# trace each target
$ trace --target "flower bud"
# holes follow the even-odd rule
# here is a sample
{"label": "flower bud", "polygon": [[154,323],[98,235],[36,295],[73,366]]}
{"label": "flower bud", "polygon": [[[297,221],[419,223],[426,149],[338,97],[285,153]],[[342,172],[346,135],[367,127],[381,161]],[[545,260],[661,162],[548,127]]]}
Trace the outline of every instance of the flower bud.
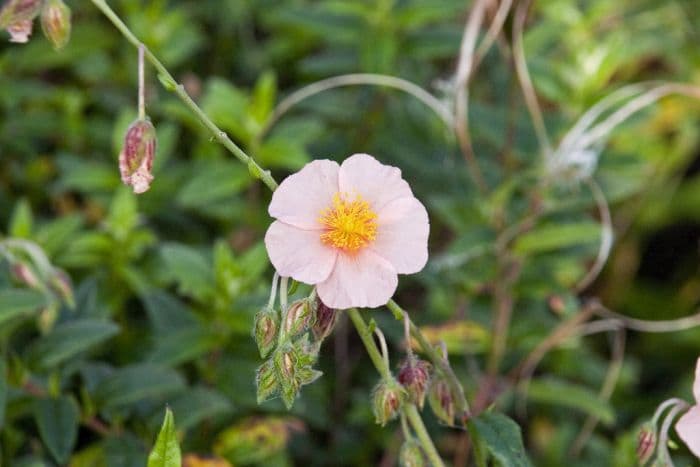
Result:
{"label": "flower bud", "polygon": [[119,156],[119,166],[122,180],[125,184],[133,187],[134,193],[139,194],[148,190],[153,179],[151,172],[156,149],[157,138],[155,128],[148,119],[138,119],[130,125],[126,133],[124,146]]}
{"label": "flower bud", "polygon": [[10,42],[17,43],[27,43],[32,33],[33,27],[33,22],[30,20],[23,20],[12,24],[7,27],[7,30],[10,35]]}
{"label": "flower bud", "polygon": [[24,263],[18,262],[13,265],[11,270],[13,276],[16,281],[28,286],[28,287],[35,288],[39,286],[40,282],[36,275],[30,266]]}
{"label": "flower bud", "polygon": [[322,341],[331,333],[337,320],[337,310],[328,307],[321,301],[317,298],[316,302],[314,323],[312,329],[313,334],[316,341]]}
{"label": "flower bud", "polygon": [[259,404],[275,396],[278,392],[280,388],[273,361],[272,360],[268,360],[257,369],[256,376],[257,398],[258,405]]}
{"label": "flower bud", "polygon": [[294,336],[306,330],[309,326],[313,317],[311,308],[307,299],[301,299],[291,304],[288,309],[285,319],[284,326],[285,333],[289,336]]}
{"label": "flower bud", "polygon": [[44,0],[9,0],[0,11],[0,28],[8,28],[15,24],[28,21],[30,22],[37,16],[38,16],[43,6]]}
{"label": "flower bud", "polygon": [[254,337],[260,353],[261,357],[265,358],[274,347],[278,329],[278,317],[275,310],[265,308],[257,312],[255,317],[254,328]]}
{"label": "flower bud", "polygon": [[399,465],[402,467],[424,467],[426,464],[425,458],[418,442],[414,439],[408,439],[403,444],[400,450],[399,457]]}
{"label": "flower bud", "polygon": [[372,395],[372,406],[375,417],[376,423],[383,426],[389,421],[393,419],[398,415],[405,393],[399,384],[393,378],[389,381],[382,380],[374,389]]}
{"label": "flower bud", "polygon": [[63,48],[69,42],[71,31],[71,9],[61,0],[47,0],[41,13],[41,23],[44,34],[50,41],[56,50]]}
{"label": "flower bud", "polygon": [[431,408],[435,415],[442,421],[451,426],[454,424],[455,408],[454,398],[446,380],[438,375],[434,375],[431,381],[428,393],[428,401]]}
{"label": "flower bud", "polygon": [[637,440],[637,448],[636,452],[640,465],[643,465],[650,459],[654,452],[656,447],[656,433],[654,427],[649,423],[645,423],[640,429]]}
{"label": "flower bud", "polygon": [[421,409],[423,408],[427,389],[429,381],[429,376],[430,364],[424,360],[416,359],[415,357],[409,356],[399,368],[398,376],[398,380],[406,391],[409,401],[415,404]]}

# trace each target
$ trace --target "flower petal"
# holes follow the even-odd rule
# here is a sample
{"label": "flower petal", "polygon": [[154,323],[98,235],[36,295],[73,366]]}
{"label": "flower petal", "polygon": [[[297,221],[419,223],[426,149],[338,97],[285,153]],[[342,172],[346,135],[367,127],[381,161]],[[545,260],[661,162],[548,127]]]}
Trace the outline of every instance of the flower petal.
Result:
{"label": "flower petal", "polygon": [[416,198],[399,198],[387,204],[377,215],[378,223],[377,236],[370,248],[393,265],[397,272],[403,274],[410,274],[418,272],[423,269],[428,259],[428,249],[429,221],[426,209]]}
{"label": "flower petal", "polygon": [[693,392],[695,399],[696,403],[700,403],[700,358],[698,358],[696,365],[695,375],[695,379],[693,385]]}
{"label": "flower petal", "polygon": [[321,212],[331,205],[334,194],[338,192],[338,177],[339,167],[336,162],[328,160],[316,160],[307,164],[298,172],[287,177],[274,192],[268,210],[270,215],[287,224],[308,230],[316,230],[321,228],[318,221]]}
{"label": "flower petal", "polygon": [[696,457],[700,458],[700,406],[695,405],[679,419],[675,426],[677,432],[680,437]]}
{"label": "flower petal", "polygon": [[338,309],[345,309],[355,307],[378,307],[386,304],[395,292],[398,282],[397,272],[389,262],[367,248],[352,255],[341,253],[339,254],[334,268],[328,279],[318,284],[317,291],[320,299],[327,307]]}
{"label": "flower petal", "polygon": [[351,194],[358,194],[371,205],[372,209],[378,212],[388,203],[398,198],[405,197],[414,197],[408,183],[402,177],[400,169],[382,164],[373,157],[367,154],[354,154],[343,162],[340,168],[339,177],[339,187],[341,192]]}
{"label": "flower petal", "polygon": [[322,244],[318,231],[304,230],[275,220],[271,225],[265,236],[265,245],[271,262],[281,276],[290,277],[301,282],[309,284],[316,284],[327,279],[333,269],[338,253],[333,249],[329,248]]}

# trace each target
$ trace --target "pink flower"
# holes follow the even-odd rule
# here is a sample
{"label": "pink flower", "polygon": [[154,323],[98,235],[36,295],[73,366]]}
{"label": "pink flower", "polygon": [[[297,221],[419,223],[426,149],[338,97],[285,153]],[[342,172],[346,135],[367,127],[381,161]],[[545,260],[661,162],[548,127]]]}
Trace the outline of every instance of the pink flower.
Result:
{"label": "pink flower", "polygon": [[119,156],[119,166],[122,182],[127,185],[132,186],[134,193],[139,194],[143,193],[148,190],[153,179],[152,168],[157,142],[155,129],[149,120],[139,119],[132,123],[127,130],[123,148]]}
{"label": "pink flower", "polygon": [[696,404],[689,409],[678,421],[675,426],[677,432],[680,437],[696,457],[700,458],[700,357],[696,365],[695,378],[693,386],[693,392]]}
{"label": "pink flower", "polygon": [[270,260],[281,276],[291,277],[301,282],[316,285],[318,296],[327,307],[339,309],[355,307],[377,307],[386,304],[395,292],[398,281],[397,274],[409,274],[418,272],[425,266],[428,256],[427,243],[429,231],[428,215],[424,207],[414,196],[398,168],[383,165],[369,154],[355,154],[339,165],[331,160],[316,160],[306,165],[301,171],[288,177],[274,193],[269,208],[270,215],[277,219],[266,232],[265,241]]}

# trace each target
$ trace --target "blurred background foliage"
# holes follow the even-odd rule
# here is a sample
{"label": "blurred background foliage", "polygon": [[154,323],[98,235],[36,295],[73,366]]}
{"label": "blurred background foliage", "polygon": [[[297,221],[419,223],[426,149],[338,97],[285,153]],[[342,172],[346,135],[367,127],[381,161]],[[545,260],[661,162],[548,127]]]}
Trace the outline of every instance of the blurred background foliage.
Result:
{"label": "blurred background foliage", "polygon": [[[401,440],[396,423],[384,430],[373,423],[368,393],[378,378],[352,329],[342,320],[324,347],[319,365],[325,376],[306,388],[290,413],[277,401],[256,405],[254,371],[261,361],[250,334],[254,314],[266,301],[272,272],[262,243],[270,193],[218,145],[176,98],[165,91],[148,69],[147,109],[159,132],[152,190],[137,198],[120,183],[116,160],[125,130],[136,114],[136,52],[89,2],[68,2],[74,12],[71,44],[57,53],[38,32],[27,45],[0,43],[0,217],[3,236],[34,241],[71,277],[76,290],[74,309],[20,286],[6,260],[0,280],[0,416],[1,464],[14,467],[66,465],[73,467],[143,465],[159,428],[165,403],[173,409],[184,453],[220,456],[233,465],[394,465]],[[503,369],[511,369],[558,325],[579,309],[583,297],[594,296],[618,312],[644,319],[673,319],[692,313],[700,300],[698,261],[700,230],[700,104],[686,97],[667,97],[617,128],[603,149],[595,175],[612,207],[617,242],[603,275],[580,295],[570,292],[596,257],[601,230],[594,201],[585,185],[564,178],[542,187],[540,154],[510,58],[512,19],[470,83],[470,122],[475,151],[491,191],[485,195],[474,188],[453,135],[423,104],[395,91],[364,87],[338,89],[310,98],[282,118],[266,135],[261,134],[277,101],[302,86],[336,74],[364,72],[394,74],[423,86],[447,102],[453,99],[451,83],[469,3],[461,0],[233,0],[165,1],[114,0],[111,5],[182,83],[214,121],[280,179],[315,158],[341,159],[362,151],[400,168],[431,214],[431,260],[423,273],[402,279],[397,299],[435,340],[446,340],[453,365],[470,395],[476,393],[484,352],[491,347],[492,289],[503,271],[491,247],[507,227],[520,223],[533,203],[543,206],[543,217],[513,243],[519,277],[510,286],[515,309]],[[604,334],[568,340],[544,358],[525,397],[507,390],[498,403],[521,424],[529,455],[537,466],[633,466],[636,429],[668,396],[690,397],[691,376],[700,348],[700,330],[668,334],[629,333],[620,378],[610,401],[597,396],[611,359],[611,341]],[[624,84],[653,79],[700,84],[700,11],[696,0],[549,0],[534,3],[524,34],[526,56],[550,134],[556,142],[587,108]],[[440,426],[431,414],[425,418],[444,458],[461,465],[465,433]],[[401,355],[402,327],[386,311],[372,313],[390,340],[394,366]],[[569,451],[587,415],[602,421],[577,457]],[[190,456],[191,465],[208,465]]]}

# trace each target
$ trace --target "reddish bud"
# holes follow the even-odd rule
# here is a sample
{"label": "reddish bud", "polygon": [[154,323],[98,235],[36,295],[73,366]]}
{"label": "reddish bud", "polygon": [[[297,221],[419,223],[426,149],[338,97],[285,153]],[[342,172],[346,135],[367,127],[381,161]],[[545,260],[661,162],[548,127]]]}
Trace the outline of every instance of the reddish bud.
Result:
{"label": "reddish bud", "polygon": [[38,16],[43,6],[44,0],[8,0],[0,11],[0,28],[6,28],[13,24],[24,21],[31,21]]}
{"label": "reddish bud", "polygon": [[296,335],[306,330],[309,326],[313,317],[311,308],[307,299],[301,299],[291,304],[288,309],[283,326],[286,334],[290,336]]}
{"label": "reddish bud", "polygon": [[69,42],[71,31],[71,9],[61,0],[47,0],[47,1],[41,13],[41,23],[44,33],[56,50],[63,48]]}
{"label": "reddish bud", "polygon": [[656,447],[656,434],[653,426],[647,423],[642,426],[638,435],[636,453],[641,466],[643,465],[650,459],[654,452]]}
{"label": "reddish bud", "polygon": [[157,138],[155,129],[149,120],[144,119],[140,119],[132,123],[128,129],[125,138],[124,146],[119,157],[119,166],[122,180],[125,184],[133,187],[134,193],[139,194],[148,190],[153,179],[151,172],[156,149]]}
{"label": "reddish bud", "polygon": [[38,287],[40,283],[36,275],[33,271],[27,264],[21,263],[15,263],[12,267],[12,274],[15,280],[32,288]]}
{"label": "reddish bud", "polygon": [[435,375],[432,379],[428,393],[428,401],[431,408],[435,415],[441,420],[450,426],[454,425],[455,409],[454,398],[448,384],[444,378]]}
{"label": "reddish bud", "polygon": [[421,409],[423,408],[427,388],[429,381],[429,376],[430,364],[426,361],[409,357],[400,367],[398,375],[398,380],[407,392],[409,401],[415,404]]}
{"label": "reddish bud", "polygon": [[316,340],[321,341],[327,337],[332,331],[335,325],[337,318],[337,310],[328,307],[319,300],[317,298],[316,302],[316,306],[314,324],[312,327],[312,331]]}

